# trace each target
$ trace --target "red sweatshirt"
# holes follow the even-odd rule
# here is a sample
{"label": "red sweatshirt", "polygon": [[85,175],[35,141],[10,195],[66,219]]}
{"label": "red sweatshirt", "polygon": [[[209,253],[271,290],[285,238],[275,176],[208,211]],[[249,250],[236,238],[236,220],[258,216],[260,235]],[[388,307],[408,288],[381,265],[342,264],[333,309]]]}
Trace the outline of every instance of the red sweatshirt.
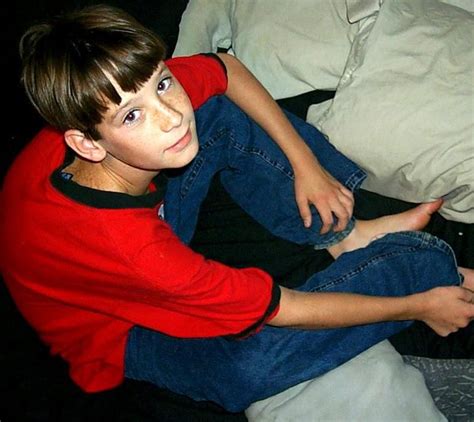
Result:
{"label": "red sweatshirt", "polygon": [[[86,188],[64,179],[60,171],[68,162],[66,146],[62,134],[50,128],[44,128],[20,154],[8,172],[1,196],[0,246],[3,251],[0,260],[2,275],[19,309],[53,353],[61,355],[69,364],[71,378],[84,390],[92,392],[111,388],[123,382],[124,354],[128,331],[135,324],[179,337],[202,337],[245,334],[259,329],[278,309],[279,290],[267,273],[255,268],[237,270],[204,258],[182,243],[167,224],[157,216],[163,192],[158,183],[154,192],[138,197]],[[196,109],[211,96],[224,93],[227,85],[226,73],[222,63],[214,57],[200,55],[187,58],[171,59],[166,63],[189,95]]]}

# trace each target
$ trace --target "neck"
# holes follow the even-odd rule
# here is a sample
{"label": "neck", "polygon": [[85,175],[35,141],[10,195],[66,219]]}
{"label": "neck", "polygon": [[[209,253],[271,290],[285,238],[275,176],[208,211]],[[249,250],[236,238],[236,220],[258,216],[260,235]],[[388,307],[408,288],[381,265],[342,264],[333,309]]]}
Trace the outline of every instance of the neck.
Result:
{"label": "neck", "polygon": [[116,166],[112,166],[105,160],[99,163],[92,162],[76,157],[74,161],[64,170],[73,175],[73,181],[83,186],[99,190],[124,193],[135,196],[143,195],[147,193],[152,179],[158,174],[157,170],[153,172],[139,169],[131,169],[127,165],[126,172]]}

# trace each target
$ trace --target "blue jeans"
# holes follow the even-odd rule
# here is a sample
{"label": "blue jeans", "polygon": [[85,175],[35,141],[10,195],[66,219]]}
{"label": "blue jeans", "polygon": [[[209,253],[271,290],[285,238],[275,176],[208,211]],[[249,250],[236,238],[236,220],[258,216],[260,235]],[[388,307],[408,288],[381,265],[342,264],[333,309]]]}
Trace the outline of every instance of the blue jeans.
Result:
{"label": "blue jeans", "polygon": [[[295,199],[293,170],[285,155],[271,138],[226,97],[217,97],[210,100],[196,112],[197,129],[200,142],[200,150],[198,155],[189,166],[184,169],[179,177],[173,177],[169,180],[165,202],[165,218],[175,232],[185,243],[189,243],[194,232],[198,216],[198,210],[207,193],[212,177],[219,173],[222,184],[229,194],[248,214],[274,234],[299,244],[310,244],[322,249],[337,243],[352,230],[355,221],[351,220],[343,232],[320,235],[321,220],[319,215],[313,207],[313,223],[310,229],[305,228],[299,213]],[[288,113],[287,116],[314,153],[323,167],[350,190],[358,188],[366,176],[355,164],[336,150],[317,129],[298,118]]]}
{"label": "blue jeans", "polygon": [[[180,339],[139,327],[133,328],[130,332],[126,350],[125,375],[130,378],[146,381],[194,399],[214,401],[230,411],[242,411],[254,402],[278,393],[296,384],[321,375],[408,326],[410,321],[362,325],[348,328],[311,330],[279,328],[266,326],[258,333],[245,339],[235,340],[223,337],[211,338]],[[207,102],[197,113],[198,127],[202,148],[196,160],[176,179],[171,181],[167,194],[165,216],[184,240],[188,242],[193,233],[199,206],[215,173],[220,172],[223,183],[237,202],[259,221],[276,234],[300,243],[318,242],[319,246],[336,242],[339,235],[319,236],[320,219],[316,220],[311,230],[305,229],[294,204],[292,172],[285,158],[261,130],[226,99],[218,98]],[[311,292],[352,292],[361,294],[385,296],[401,296],[427,290],[438,285],[456,284],[460,281],[453,252],[446,243],[428,234],[419,232],[403,232],[387,235],[373,242],[367,247],[343,254],[326,269],[313,275],[299,290]],[[350,189],[356,188],[365,176],[356,166],[333,149],[316,130],[297,118],[290,118],[307,140],[315,140],[313,149],[324,166]]]}

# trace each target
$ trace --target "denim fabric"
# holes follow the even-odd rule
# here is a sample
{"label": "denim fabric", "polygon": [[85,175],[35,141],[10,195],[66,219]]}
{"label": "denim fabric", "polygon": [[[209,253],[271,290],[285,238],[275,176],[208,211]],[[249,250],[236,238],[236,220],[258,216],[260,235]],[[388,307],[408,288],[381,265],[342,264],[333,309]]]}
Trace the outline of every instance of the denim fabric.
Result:
{"label": "denim fabric", "polygon": [[[196,112],[197,129],[200,142],[200,151],[191,164],[169,179],[165,201],[165,218],[184,242],[189,243],[194,232],[200,206],[206,195],[213,176],[219,173],[223,186],[237,203],[252,217],[274,234],[299,244],[310,244],[321,249],[337,243],[351,231],[354,223],[352,219],[343,232],[320,235],[321,220],[317,212],[313,207],[313,223],[310,229],[305,228],[297,208],[294,190],[294,176],[290,163],[275,142],[256,124],[226,97],[213,97]],[[287,112],[288,117],[301,136],[305,139],[323,167],[350,190],[358,188],[366,176],[356,165],[335,149],[317,129]]]}
{"label": "denim fabric", "polygon": [[[191,339],[179,339],[138,327],[131,330],[126,351],[126,376],[134,379],[145,380],[197,400],[211,400],[231,411],[241,411],[254,402],[276,394],[299,383],[318,376],[340,365],[365,350],[408,326],[410,321],[384,322],[347,328],[310,330],[278,328],[267,326],[253,336],[240,340],[230,340],[226,338]],[[371,243],[368,247],[345,253],[325,270],[313,275],[299,290],[319,292],[351,292],[370,295],[401,296],[427,290],[436,286],[460,283],[454,255],[446,243],[426,233],[416,232],[401,232],[387,235]]]}
{"label": "denim fabric", "polygon": [[[259,333],[242,340],[231,340],[227,338],[179,339],[138,327],[132,328],[128,339],[125,362],[127,377],[147,381],[197,400],[211,400],[231,411],[241,411],[254,402],[276,394],[303,381],[316,377],[338,366],[372,346],[408,326],[411,321],[379,323],[348,328],[311,330],[264,327]],[[165,218],[186,243],[191,239],[197,219],[198,209],[207,192],[211,178],[219,172],[223,184],[236,201],[253,217],[275,234],[298,243],[311,243],[324,247],[337,241],[347,233],[319,235],[321,223],[318,214],[313,215],[313,227],[308,230],[302,224],[294,199],[293,174],[290,165],[280,150],[263,131],[227,99],[220,97],[208,102],[196,113],[201,150],[195,160],[170,181],[165,202]],[[444,284],[460,284],[453,252],[446,243],[422,232],[403,232],[384,236],[367,247],[344,254],[325,270],[314,275],[299,289],[304,291],[325,292],[351,292],[370,295],[400,296],[422,291]],[[289,114],[291,121],[309,143],[322,165],[349,189],[356,189],[365,177],[362,171],[336,151],[316,129]]]}

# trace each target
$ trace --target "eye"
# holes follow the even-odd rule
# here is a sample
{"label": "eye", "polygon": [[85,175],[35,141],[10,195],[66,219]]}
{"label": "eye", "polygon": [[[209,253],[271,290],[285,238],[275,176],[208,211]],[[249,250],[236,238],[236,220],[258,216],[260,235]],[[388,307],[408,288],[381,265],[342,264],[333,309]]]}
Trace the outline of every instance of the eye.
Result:
{"label": "eye", "polygon": [[168,90],[172,83],[172,78],[171,76],[167,76],[160,80],[158,84],[157,89],[158,94],[161,94]]}
{"label": "eye", "polygon": [[140,115],[140,111],[138,110],[131,110],[133,111],[128,112],[124,118],[123,121],[124,124],[128,125],[132,124],[139,119]]}

